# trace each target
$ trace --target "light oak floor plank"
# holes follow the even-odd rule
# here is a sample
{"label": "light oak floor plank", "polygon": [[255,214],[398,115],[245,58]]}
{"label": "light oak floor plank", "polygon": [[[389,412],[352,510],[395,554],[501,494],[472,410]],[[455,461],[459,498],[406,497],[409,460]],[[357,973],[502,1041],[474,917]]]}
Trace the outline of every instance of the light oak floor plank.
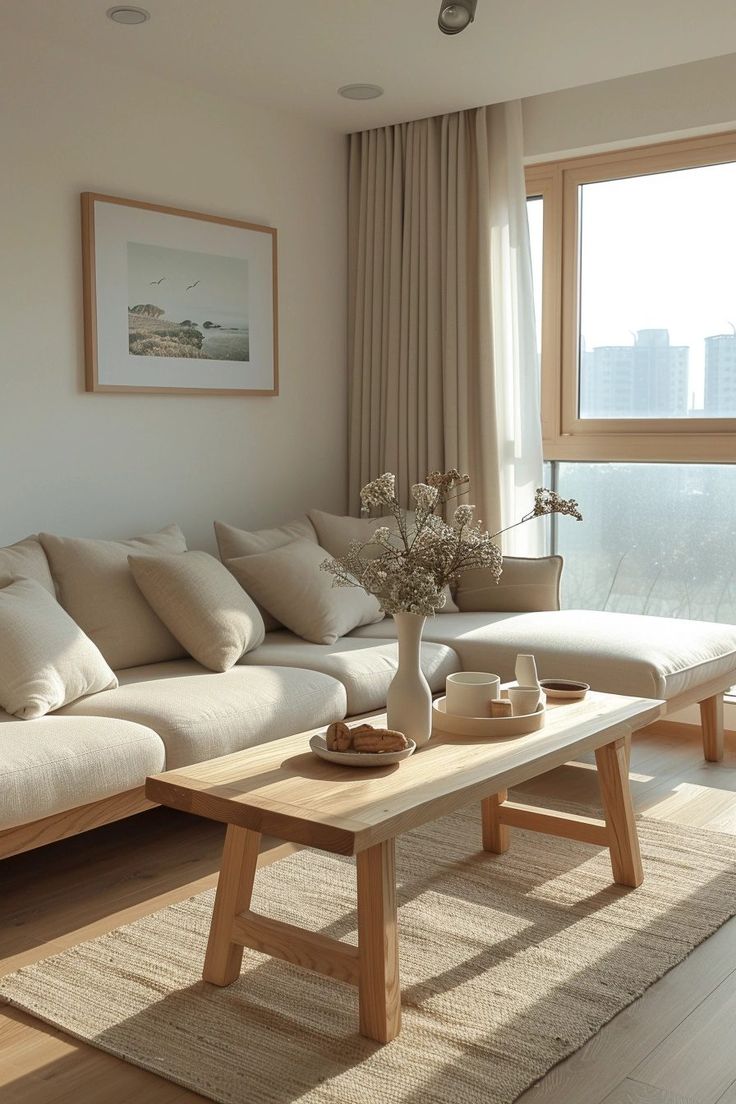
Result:
{"label": "light oak floor plank", "polygon": [[[0,862],[0,973],[7,972],[215,885],[225,827],[167,809],[157,809],[96,831]],[[710,1068],[729,1047],[706,1030],[696,1030],[690,1053],[688,1092],[668,1081],[667,1040],[692,1015],[691,1029],[708,1016],[707,1002],[736,968],[736,921],[731,921],[519,1100],[518,1104],[697,1104],[712,1085]],[[0,1011],[0,1099],[3,1104],[162,1104],[190,1104],[203,1098],[74,1040],[10,1008]],[[636,810],[651,816],[736,833],[736,747],[728,740],[723,764],[705,764],[698,737],[660,733],[635,736],[632,752],[631,785]],[[524,793],[597,806],[598,786],[592,755],[577,764],[565,766],[524,786]],[[646,1085],[634,1071],[658,1051],[656,1085]],[[736,1104],[736,1084],[727,1085],[718,1104]]]}
{"label": "light oak floor plank", "polygon": [[691,1099],[630,1079],[626,1079],[606,1098],[603,1104],[695,1104]]}
{"label": "light oak floor plank", "polygon": [[[633,1070],[632,1076],[639,1081],[689,1096],[698,1104],[716,1104],[736,1079],[736,1051],[733,1046],[734,1026],[736,1019],[736,972],[729,975],[712,993]],[[703,1062],[704,1054],[708,1054],[708,1062]]]}

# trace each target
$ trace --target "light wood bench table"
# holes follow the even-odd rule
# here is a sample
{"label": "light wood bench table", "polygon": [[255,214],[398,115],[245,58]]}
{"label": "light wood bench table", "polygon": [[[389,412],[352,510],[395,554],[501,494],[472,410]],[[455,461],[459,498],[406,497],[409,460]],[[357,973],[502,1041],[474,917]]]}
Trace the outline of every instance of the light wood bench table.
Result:
{"label": "light wood bench table", "polygon": [[[630,733],[658,717],[662,702],[591,692],[585,700],[548,707],[545,727],[531,735],[488,741],[435,733],[429,745],[399,765],[365,769],[340,767],[317,758],[308,749],[309,731],[147,779],[146,794],[152,801],[228,824],[203,974],[204,980],[223,987],[239,978],[245,946],[358,986],[361,1034],[380,1042],[391,1041],[400,1031],[400,996],[394,839],[404,832],[475,801],[481,802],[483,848],[497,854],[509,848],[509,827],[520,827],[584,841],[609,849],[615,883],[638,887],[643,875],[628,780]],[[296,844],[357,858],[358,947],[252,912],[250,906],[262,832]],[[505,791],[594,749],[606,820],[584,817],[507,802]]]}

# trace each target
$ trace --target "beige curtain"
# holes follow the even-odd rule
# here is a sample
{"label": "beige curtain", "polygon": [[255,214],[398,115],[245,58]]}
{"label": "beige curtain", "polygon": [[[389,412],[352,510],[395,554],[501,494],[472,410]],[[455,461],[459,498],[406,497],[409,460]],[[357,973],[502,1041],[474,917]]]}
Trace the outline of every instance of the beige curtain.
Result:
{"label": "beige curtain", "polygon": [[[541,442],[537,356],[522,154],[520,104],[514,102],[353,134],[350,139],[349,184],[349,352],[350,359],[349,486],[351,510],[359,510],[359,487],[385,470],[394,471],[401,495],[430,471],[454,466],[472,474],[472,499],[485,525],[497,530],[528,509],[534,489],[541,482]],[[506,551],[538,552],[528,541],[506,546]]]}

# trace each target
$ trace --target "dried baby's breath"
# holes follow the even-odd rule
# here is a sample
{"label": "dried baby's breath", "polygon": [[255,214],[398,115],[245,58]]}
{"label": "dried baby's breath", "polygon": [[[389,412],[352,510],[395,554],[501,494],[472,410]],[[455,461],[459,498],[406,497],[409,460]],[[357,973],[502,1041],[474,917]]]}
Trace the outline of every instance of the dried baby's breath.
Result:
{"label": "dried baby's breath", "polygon": [[[394,474],[385,473],[364,486],[360,495],[363,511],[378,509],[393,516],[391,524],[378,526],[368,542],[351,542],[346,554],[339,558],[325,560],[320,567],[332,575],[335,586],[359,586],[377,598],[386,614],[406,612],[427,616],[444,607],[446,585],[457,581],[464,571],[473,568],[485,568],[496,583],[502,572],[503,556],[495,540],[503,533],[488,534],[474,518],[474,507],[463,503],[454,510],[452,524],[446,523],[439,513],[450,499],[464,493],[470,478],[454,468],[445,473],[431,472],[423,483],[416,484],[410,489],[416,508],[413,524],[396,499]],[[553,491],[540,487],[536,492],[533,509],[509,529],[538,517],[557,513],[583,520],[576,501],[563,499]]]}

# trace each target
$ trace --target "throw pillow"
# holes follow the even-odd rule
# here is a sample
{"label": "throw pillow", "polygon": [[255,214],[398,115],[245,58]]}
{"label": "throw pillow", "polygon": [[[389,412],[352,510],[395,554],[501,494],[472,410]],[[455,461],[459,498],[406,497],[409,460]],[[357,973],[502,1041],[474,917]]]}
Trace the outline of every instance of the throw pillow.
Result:
{"label": "throw pillow", "polygon": [[[381,518],[361,518],[334,515],[318,510],[309,510],[308,515],[314,527],[320,545],[336,558],[342,557],[348,550],[352,541],[367,542],[378,527],[385,525],[395,531],[398,527],[393,516]],[[445,604],[437,613],[458,613],[458,607],[455,602],[449,585],[445,587]],[[410,529],[414,524],[414,513],[410,510],[407,514],[407,522]],[[371,549],[366,549],[365,558],[371,558]],[[376,545],[375,556],[380,555],[381,549]]]}
{"label": "throw pillow", "polygon": [[198,550],[180,553],[157,555],[130,555],[128,559],[135,581],[152,608],[178,641],[195,660],[211,670],[220,672],[228,670],[246,653],[262,643],[265,633],[263,621],[255,605],[230,572],[214,557]]}
{"label": "throw pillow", "polygon": [[41,584],[35,580],[21,578],[0,589],[0,706],[9,714],[24,719],[38,718],[84,696],[117,687],[117,679],[97,648]]}
{"label": "throw pillow", "polygon": [[17,543],[0,549],[0,574],[17,578],[26,578],[33,579],[41,584],[52,596],[56,596],[55,589],[48,562],[42,546],[37,536],[30,536]]}
{"label": "throw pillow", "polygon": [[128,555],[162,552],[186,552],[186,542],[178,526],[172,524],[158,533],[120,541],[68,538],[42,533],[40,537],[59,591],[59,599],[63,607],[97,646],[113,670],[182,658],[186,652],[150,607],[137,587],[128,563]]}
{"label": "throw pillow", "polygon": [[278,620],[298,636],[317,644],[331,644],[357,627],[379,621],[384,617],[377,600],[359,588],[333,587],[332,576],[321,570],[319,565],[330,556],[325,550],[310,540],[297,540],[269,552],[232,559],[226,564],[244,588],[263,606],[272,611]]}
{"label": "throw pillow", "polygon": [[559,555],[539,558],[504,557],[502,574],[498,583],[494,582],[488,570],[481,568],[468,570],[461,576],[456,597],[461,612],[532,612],[560,610],[560,580],[564,561]]}
{"label": "throw pillow", "polygon": [[[317,539],[313,526],[308,519],[304,517],[278,527],[253,531],[242,530],[220,522],[215,521],[214,526],[220,557],[224,564],[233,558],[267,552],[298,539],[305,539],[317,544]],[[282,624],[267,610],[259,605],[259,611],[263,617],[265,629],[269,632],[279,628]]]}

